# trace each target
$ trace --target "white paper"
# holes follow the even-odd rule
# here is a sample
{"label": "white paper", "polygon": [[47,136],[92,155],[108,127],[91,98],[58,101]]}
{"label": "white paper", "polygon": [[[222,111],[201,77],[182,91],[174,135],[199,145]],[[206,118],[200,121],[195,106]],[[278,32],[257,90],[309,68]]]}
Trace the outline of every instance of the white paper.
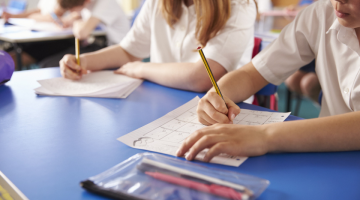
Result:
{"label": "white paper", "polygon": [[[160,118],[138,129],[119,138],[118,140],[133,148],[141,149],[158,152],[175,156],[177,151],[181,144],[186,138],[188,136],[195,131],[204,127],[198,120],[196,111],[199,99],[201,98],[196,97],[187,103],[172,111]],[[291,114],[289,113],[268,112],[262,111],[257,111],[245,109],[241,109],[241,113],[234,119],[234,124],[254,125],[258,125],[282,122]],[[245,161],[247,157],[232,156],[225,154],[220,154],[212,159],[210,162],[213,163],[233,166],[237,167]],[[202,160],[207,150],[205,150],[197,155],[196,160]]]}
{"label": "white paper", "polygon": [[56,32],[71,32],[72,29],[70,28],[65,29],[59,26],[54,23],[50,22],[39,22],[35,20],[26,18],[11,18],[7,21],[10,23],[14,25],[23,27],[27,28],[31,30],[41,31]]}
{"label": "white paper", "polygon": [[139,86],[144,81],[137,79],[133,78],[122,75],[114,74],[113,71],[100,71],[98,72],[93,72],[89,74],[83,76],[81,80],[75,81],[67,79],[61,77],[57,78],[42,80],[37,81],[41,84],[41,87],[35,89],[36,93],[41,95],[60,96],[92,97],[113,98],[125,98]]}

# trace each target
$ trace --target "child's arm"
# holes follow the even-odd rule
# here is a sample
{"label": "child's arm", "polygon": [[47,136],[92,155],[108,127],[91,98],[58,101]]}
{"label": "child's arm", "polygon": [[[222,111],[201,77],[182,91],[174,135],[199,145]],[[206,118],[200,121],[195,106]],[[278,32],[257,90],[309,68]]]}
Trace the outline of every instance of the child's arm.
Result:
{"label": "child's arm", "polygon": [[[203,92],[209,90],[212,86],[211,82],[202,61],[200,60],[195,63],[149,63],[137,62],[129,63],[123,66],[116,71],[116,73],[123,74],[133,77],[145,79],[163,85],[174,88],[187,90],[199,92]],[[208,59],[209,64],[216,80],[220,79],[227,71],[220,64],[215,61]]]}
{"label": "child's arm", "polygon": [[231,155],[246,156],[258,156],[272,152],[314,152],[337,151],[345,151],[360,150],[360,112],[354,112],[341,115],[307,120],[278,123],[260,126],[248,126],[228,124],[217,124],[202,129],[189,136],[179,149],[178,156],[182,156],[189,150],[189,154],[186,158],[191,161],[197,153],[206,148],[211,148],[203,160],[208,162],[213,157],[221,153],[226,153]]}
{"label": "child's arm", "polygon": [[[129,62],[139,61],[142,59],[133,56],[128,53],[124,50],[118,45],[114,45],[95,52],[80,55],[81,62],[81,66],[77,65],[75,55],[65,55],[60,62],[60,69],[63,77],[70,79],[77,80],[81,78],[82,74],[86,74],[87,70],[95,71],[104,69],[117,68]],[[75,72],[80,71],[80,74]]]}
{"label": "child's arm", "polygon": [[10,18],[26,18],[33,14],[40,13],[40,9],[33,9],[35,10],[26,11],[22,13],[18,14],[11,14],[5,11],[3,12],[2,17],[3,18],[7,21]]}
{"label": "child's arm", "polygon": [[197,153],[206,148],[210,148],[204,160],[209,161],[212,157],[221,153],[227,153],[232,155],[247,156],[257,156],[272,152],[308,152],[339,151],[360,150],[360,112],[355,112],[329,117],[314,119],[271,124],[260,126],[248,126],[229,124],[217,124],[214,123],[230,123],[236,115],[240,113],[240,109],[233,101],[242,100],[267,83],[263,77],[257,72],[254,66],[250,63],[239,70],[230,73],[224,76],[218,83],[222,90],[223,95],[231,98],[226,98],[227,108],[222,99],[212,90],[207,93],[201,100],[198,106],[198,114],[200,122],[209,125],[214,124],[198,131],[189,136],[179,149],[178,156],[181,156],[189,150],[189,154],[186,158],[191,160],[195,157]]}
{"label": "child's arm", "polygon": [[75,37],[81,40],[88,38],[89,36],[92,32],[97,26],[100,22],[100,21],[98,18],[94,17],[90,17],[89,19],[85,21],[79,20],[74,22],[73,29],[73,30]]}

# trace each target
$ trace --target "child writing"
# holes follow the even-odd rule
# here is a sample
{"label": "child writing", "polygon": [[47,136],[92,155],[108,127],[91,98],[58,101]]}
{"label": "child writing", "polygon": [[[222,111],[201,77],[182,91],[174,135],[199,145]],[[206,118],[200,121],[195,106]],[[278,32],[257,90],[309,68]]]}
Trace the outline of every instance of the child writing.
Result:
{"label": "child writing", "polygon": [[[130,23],[127,17],[122,9],[116,0],[57,0],[60,8],[66,11],[69,11],[71,15],[75,15],[75,14],[80,12],[79,19],[73,22],[73,32],[75,37],[81,40],[87,40],[91,34],[98,25],[105,27],[107,38],[108,45],[118,44],[125,36],[128,32],[130,28]],[[59,66],[59,62],[65,54],[69,53],[74,54],[75,50],[74,46],[73,46],[55,55],[50,57],[39,63],[40,67],[52,67]],[[95,43],[94,43],[87,45],[82,45],[80,52],[85,53],[90,52],[94,52],[104,47]],[[72,41],[74,45],[74,40],[72,40]]]}
{"label": "child writing", "polygon": [[[360,0],[320,0],[302,11],[291,24],[282,31],[278,39],[271,44],[249,63],[245,66],[224,76],[218,83],[225,98],[227,107],[221,98],[211,89],[198,104],[198,113],[200,122],[206,125],[211,125],[192,134],[186,139],[176,154],[181,156],[188,152],[186,159],[191,160],[203,149],[210,148],[203,160],[208,162],[216,155],[223,153],[242,156],[257,156],[272,152],[311,152],[360,150],[360,79],[359,74],[360,50],[359,46],[360,36]],[[270,82],[274,84],[280,84],[290,75],[316,57],[316,71],[323,90],[323,97],[320,118],[272,124],[260,126],[247,126],[231,124],[236,115],[240,113],[240,109],[235,103],[243,100]]]}
{"label": "child writing", "polygon": [[[170,87],[194,91],[206,91],[212,86],[199,55],[195,50],[200,44],[203,48],[216,79],[218,79],[227,72],[235,69],[239,63],[246,63],[251,60],[254,34],[253,30],[256,14],[256,8],[253,0],[180,0],[176,1],[162,0],[146,0],[132,28],[120,44],[92,53],[81,55],[81,66],[77,66],[74,55],[65,55],[60,62],[61,73],[65,78],[78,79],[89,70],[93,71],[116,67],[120,67],[115,73],[123,74],[133,77],[145,79]],[[144,58],[150,57],[151,63],[139,62]],[[81,70],[80,74],[75,72]]]}
{"label": "child writing", "polygon": [[[65,12],[62,8],[58,7],[57,0],[40,0],[37,6],[38,8],[31,10],[29,10],[19,14],[11,14],[7,12],[3,12],[2,18],[6,21],[10,18],[28,18],[43,22],[52,22],[60,26],[67,27],[71,26],[71,21],[75,20],[77,16],[70,15],[65,18],[61,18]],[[39,62],[48,57],[65,50],[73,45],[73,40],[59,40],[55,41],[51,41],[31,43],[21,43],[22,51],[22,60],[24,65],[29,65],[34,63]],[[15,61],[15,52],[10,49],[6,51],[8,51]],[[54,14],[58,20],[54,19]]]}

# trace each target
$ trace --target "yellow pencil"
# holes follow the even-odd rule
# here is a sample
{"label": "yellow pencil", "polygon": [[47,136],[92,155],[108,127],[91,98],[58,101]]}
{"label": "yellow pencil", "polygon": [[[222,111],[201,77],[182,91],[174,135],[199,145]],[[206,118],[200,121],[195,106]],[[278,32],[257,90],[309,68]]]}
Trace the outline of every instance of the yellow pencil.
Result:
{"label": "yellow pencil", "polygon": [[75,38],[75,44],[76,56],[76,60],[78,65],[81,66],[80,59],[80,44],[79,39]]}
{"label": "yellow pencil", "polygon": [[209,77],[217,93],[224,101],[225,103],[225,101],[221,92],[214,78],[213,74],[207,61],[201,47],[197,47],[199,48],[196,50],[198,50],[203,62],[206,69]]}

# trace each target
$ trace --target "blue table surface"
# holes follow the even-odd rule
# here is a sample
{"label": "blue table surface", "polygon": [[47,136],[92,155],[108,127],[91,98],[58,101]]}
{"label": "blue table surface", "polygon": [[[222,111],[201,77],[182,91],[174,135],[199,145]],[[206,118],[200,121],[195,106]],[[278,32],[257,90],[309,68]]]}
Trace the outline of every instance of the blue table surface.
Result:
{"label": "blue table surface", "polygon": [[[131,148],[115,139],[153,121],[187,102],[197,96],[201,97],[205,94],[178,90],[164,87],[150,82],[145,82],[126,99],[77,98],[73,97],[49,97],[37,96],[32,90],[40,85],[35,80],[51,78],[60,76],[58,68],[43,69],[19,72],[15,72],[12,80],[4,86],[0,86],[0,170],[30,199],[42,200],[87,199],[107,199],[85,191],[79,186],[79,182],[104,171],[133,155],[145,151]],[[269,180],[271,184],[259,199],[360,199],[360,152],[336,152],[334,153],[291,153],[269,154],[262,156],[250,158],[239,167],[234,167],[203,163],[203,165],[252,175]],[[267,110],[256,106],[240,103],[240,107],[250,109]],[[296,120],[298,117],[290,116],[287,120]]]}

